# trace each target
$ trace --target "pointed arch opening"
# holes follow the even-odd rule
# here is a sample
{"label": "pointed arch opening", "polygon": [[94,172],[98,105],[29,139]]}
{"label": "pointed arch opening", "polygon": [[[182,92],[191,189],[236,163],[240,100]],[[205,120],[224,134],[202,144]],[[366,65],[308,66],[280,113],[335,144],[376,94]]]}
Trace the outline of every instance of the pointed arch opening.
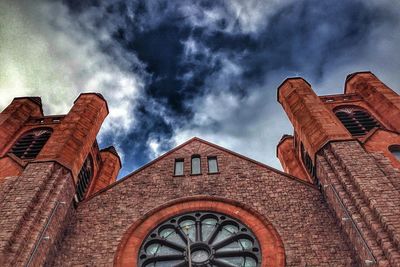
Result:
{"label": "pointed arch opening", "polygon": [[78,182],[76,188],[76,192],[74,200],[75,200],[75,204],[80,202],[84,199],[93,177],[93,163],[92,156],[89,154],[86,159],[78,175]]}
{"label": "pointed arch opening", "polygon": [[352,136],[362,136],[367,134],[371,130],[376,127],[380,127],[381,125],[379,123],[372,115],[362,108],[355,106],[340,106],[335,109],[334,112],[337,117],[345,127],[349,131]]}
{"label": "pointed arch opening", "polygon": [[52,128],[36,128],[27,132],[20,136],[18,140],[17,140],[9,151],[9,153],[13,154],[19,158],[25,160],[31,160],[36,158],[50,137],[52,133]]}

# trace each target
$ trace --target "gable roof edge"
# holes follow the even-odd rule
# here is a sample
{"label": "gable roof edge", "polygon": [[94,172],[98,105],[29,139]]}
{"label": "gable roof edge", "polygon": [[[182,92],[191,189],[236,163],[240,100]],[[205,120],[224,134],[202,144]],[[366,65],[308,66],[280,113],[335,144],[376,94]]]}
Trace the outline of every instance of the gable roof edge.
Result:
{"label": "gable roof edge", "polygon": [[192,138],[178,146],[170,150],[162,155],[140,167],[117,181],[107,186],[86,198],[82,203],[86,202],[98,195],[125,181],[126,180],[137,173],[150,166],[183,147],[192,142],[197,141],[213,147],[223,151],[227,153],[253,163],[259,166],[284,176],[285,177],[298,182],[302,184],[306,185],[314,189],[319,190],[316,186],[297,177],[284,172],[279,170],[260,162],[230,150],[220,146],[197,137],[192,137]]}

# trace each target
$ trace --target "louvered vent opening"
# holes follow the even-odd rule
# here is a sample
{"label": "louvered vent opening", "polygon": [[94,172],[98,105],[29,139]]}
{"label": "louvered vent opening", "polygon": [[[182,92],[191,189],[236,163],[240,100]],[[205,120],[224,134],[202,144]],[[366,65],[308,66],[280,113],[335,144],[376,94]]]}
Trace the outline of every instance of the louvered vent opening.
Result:
{"label": "louvered vent opening", "polygon": [[18,140],[11,149],[9,152],[22,159],[35,159],[42,149],[51,135],[51,129],[36,129],[25,134],[20,138]]}
{"label": "louvered vent opening", "polygon": [[336,111],[335,113],[338,118],[350,133],[354,136],[361,136],[366,134],[375,127],[380,127],[380,124],[369,114],[367,112],[357,108],[342,108]]}
{"label": "louvered vent opening", "polygon": [[305,149],[303,143],[301,143],[301,155],[303,163],[307,171],[313,179],[315,183],[316,180],[316,171],[311,158]]}
{"label": "louvered vent opening", "polygon": [[78,202],[82,201],[89,186],[93,175],[92,160],[90,156],[88,156],[88,157],[85,161],[78,175],[78,182],[76,190],[75,201]]}

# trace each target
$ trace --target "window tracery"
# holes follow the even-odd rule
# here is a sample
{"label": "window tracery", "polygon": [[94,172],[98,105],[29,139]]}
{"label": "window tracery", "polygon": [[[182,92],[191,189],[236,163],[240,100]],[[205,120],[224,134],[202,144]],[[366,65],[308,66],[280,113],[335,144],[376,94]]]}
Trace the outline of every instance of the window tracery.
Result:
{"label": "window tracery", "polygon": [[190,260],[194,267],[198,266],[211,267],[217,266],[230,267],[252,267],[260,266],[260,254],[259,243],[250,229],[237,220],[226,215],[214,212],[192,212],[170,218],[154,228],[142,244],[139,254],[138,266],[145,267],[168,266],[182,267],[187,266]]}

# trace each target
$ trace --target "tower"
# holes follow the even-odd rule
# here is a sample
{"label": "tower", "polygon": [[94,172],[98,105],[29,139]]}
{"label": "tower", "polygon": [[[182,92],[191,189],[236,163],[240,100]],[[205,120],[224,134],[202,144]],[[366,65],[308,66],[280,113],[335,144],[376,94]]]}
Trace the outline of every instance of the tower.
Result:
{"label": "tower", "polygon": [[71,218],[77,204],[93,193],[115,181],[120,167],[119,157],[114,148],[99,150],[96,140],[96,136],[104,119],[108,113],[107,104],[100,94],[85,93],[80,95],[69,112],[64,115],[44,116],[40,97],[27,97],[15,98],[12,102],[0,115],[0,230],[0,266],[39,266],[44,264],[47,257],[56,251],[57,244],[61,241],[63,233]]}
{"label": "tower", "polygon": [[331,209],[363,265],[396,266],[400,263],[400,148],[400,97],[370,72],[358,72],[348,76],[346,80],[344,94],[323,96],[317,96],[307,82],[301,78],[286,79],[278,89],[278,99],[288,116],[294,128],[294,136],[284,136],[278,145],[277,154],[286,172],[318,185]]}
{"label": "tower", "polygon": [[368,71],[347,76],[344,95],[317,96],[307,82],[301,78],[288,78],[278,89],[278,98],[294,127],[294,134],[283,136],[277,147],[277,154],[285,172],[280,171],[227,149],[195,137],[169,151],[117,181],[116,177],[122,165],[114,146],[99,150],[96,139],[101,124],[108,113],[107,104],[101,95],[92,93],[81,94],[67,115],[43,116],[40,97],[17,97],[0,115],[0,266],[95,266],[186,267],[191,263],[193,267],[338,266],[399,266],[400,226],[400,97]]}

